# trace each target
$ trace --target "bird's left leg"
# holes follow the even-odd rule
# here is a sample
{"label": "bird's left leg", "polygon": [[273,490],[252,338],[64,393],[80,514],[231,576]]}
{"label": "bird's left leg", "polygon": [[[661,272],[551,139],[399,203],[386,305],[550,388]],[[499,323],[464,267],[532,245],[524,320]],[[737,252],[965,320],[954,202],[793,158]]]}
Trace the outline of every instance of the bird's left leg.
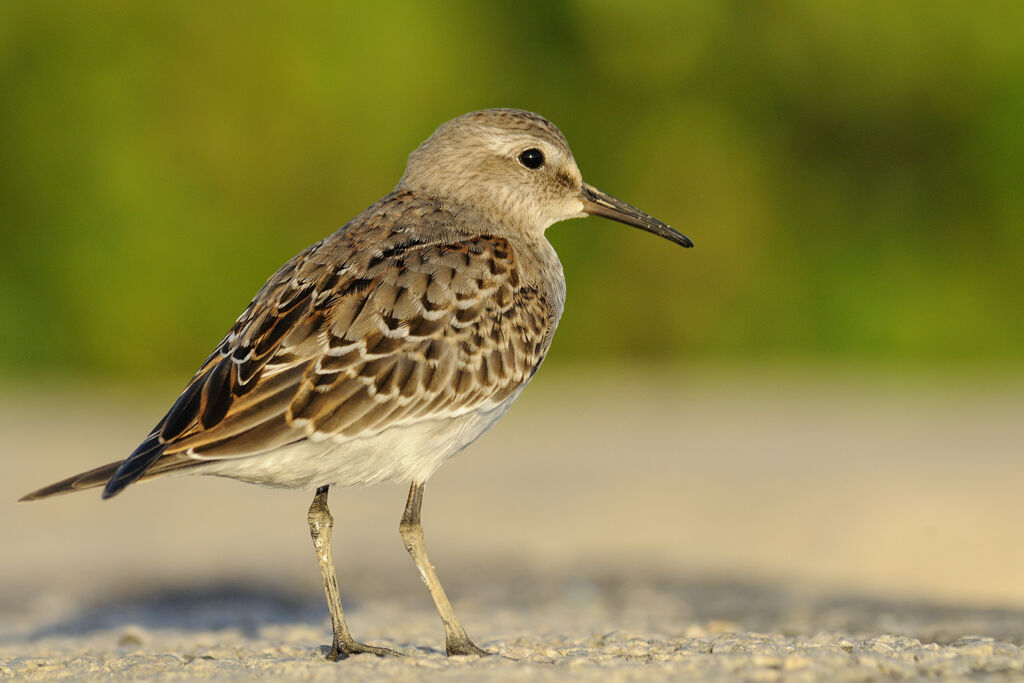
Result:
{"label": "bird's left leg", "polygon": [[400,525],[400,530],[405,546],[420,573],[422,579],[428,588],[444,626],[446,633],[446,651],[448,655],[476,655],[480,656],[492,654],[474,644],[460,623],[429,559],[425,548],[420,516],[424,484],[414,482],[411,486],[407,503]]}

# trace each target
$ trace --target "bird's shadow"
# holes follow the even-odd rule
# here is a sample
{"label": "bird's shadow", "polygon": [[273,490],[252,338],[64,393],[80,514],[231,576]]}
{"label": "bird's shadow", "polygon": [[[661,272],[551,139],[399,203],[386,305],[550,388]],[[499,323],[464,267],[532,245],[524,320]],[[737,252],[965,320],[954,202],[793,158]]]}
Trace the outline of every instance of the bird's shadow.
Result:
{"label": "bird's shadow", "polygon": [[33,639],[57,636],[79,636],[99,630],[116,630],[133,624],[146,629],[170,629],[186,631],[214,631],[228,629],[238,630],[248,638],[256,638],[261,628],[268,625],[302,623],[318,624],[326,615],[326,605],[310,596],[300,596],[271,585],[240,584],[223,582],[155,590],[137,591],[124,596],[110,597],[85,605],[73,616],[37,629],[28,636]]}

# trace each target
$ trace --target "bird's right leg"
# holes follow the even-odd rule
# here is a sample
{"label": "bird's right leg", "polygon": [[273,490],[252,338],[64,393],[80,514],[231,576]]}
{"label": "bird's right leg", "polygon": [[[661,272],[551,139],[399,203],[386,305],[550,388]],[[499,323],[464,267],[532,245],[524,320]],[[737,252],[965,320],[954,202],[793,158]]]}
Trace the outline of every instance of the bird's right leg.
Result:
{"label": "bird's right leg", "polygon": [[326,659],[335,661],[357,653],[370,653],[380,656],[402,654],[391,649],[367,645],[357,642],[351,637],[344,619],[337,580],[332,556],[331,545],[333,522],[327,503],[329,485],[318,488],[308,512],[308,520],[311,536],[317,556],[324,584],[329,609],[333,626],[333,645]]}

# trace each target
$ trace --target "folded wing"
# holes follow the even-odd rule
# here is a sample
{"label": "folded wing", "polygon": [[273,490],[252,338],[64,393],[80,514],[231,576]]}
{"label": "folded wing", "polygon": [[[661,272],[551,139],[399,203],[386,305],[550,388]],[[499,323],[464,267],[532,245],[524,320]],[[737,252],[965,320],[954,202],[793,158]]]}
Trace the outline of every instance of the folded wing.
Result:
{"label": "folded wing", "polygon": [[523,286],[512,247],[500,237],[480,236],[459,241],[425,243],[409,238],[382,248],[354,253],[339,266],[322,242],[296,257],[269,281],[146,440],[116,469],[103,494],[107,498],[141,477],[199,466],[206,460],[254,456],[305,439],[341,443],[425,418],[453,417],[501,403],[527,381],[546,352],[554,325],[552,309],[539,290]]}

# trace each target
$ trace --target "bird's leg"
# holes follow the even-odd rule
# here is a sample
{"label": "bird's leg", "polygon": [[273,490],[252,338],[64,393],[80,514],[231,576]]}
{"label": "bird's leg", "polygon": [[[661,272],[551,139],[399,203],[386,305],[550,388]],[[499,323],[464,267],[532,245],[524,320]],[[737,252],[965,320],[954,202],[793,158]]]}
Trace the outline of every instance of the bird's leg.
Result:
{"label": "bird's leg", "polygon": [[402,654],[391,649],[366,645],[356,641],[351,637],[344,619],[332,555],[331,544],[333,521],[327,503],[329,485],[318,488],[308,512],[308,520],[311,536],[317,556],[324,584],[329,609],[333,626],[333,645],[326,659],[335,661],[357,653],[370,653],[380,656]]}
{"label": "bird's leg", "polygon": [[448,655],[476,655],[480,656],[493,654],[480,648],[473,643],[460,623],[429,559],[425,547],[420,515],[424,485],[413,482],[400,526],[400,531],[406,548],[420,573],[422,579],[428,588],[444,626],[446,633],[446,651]]}

